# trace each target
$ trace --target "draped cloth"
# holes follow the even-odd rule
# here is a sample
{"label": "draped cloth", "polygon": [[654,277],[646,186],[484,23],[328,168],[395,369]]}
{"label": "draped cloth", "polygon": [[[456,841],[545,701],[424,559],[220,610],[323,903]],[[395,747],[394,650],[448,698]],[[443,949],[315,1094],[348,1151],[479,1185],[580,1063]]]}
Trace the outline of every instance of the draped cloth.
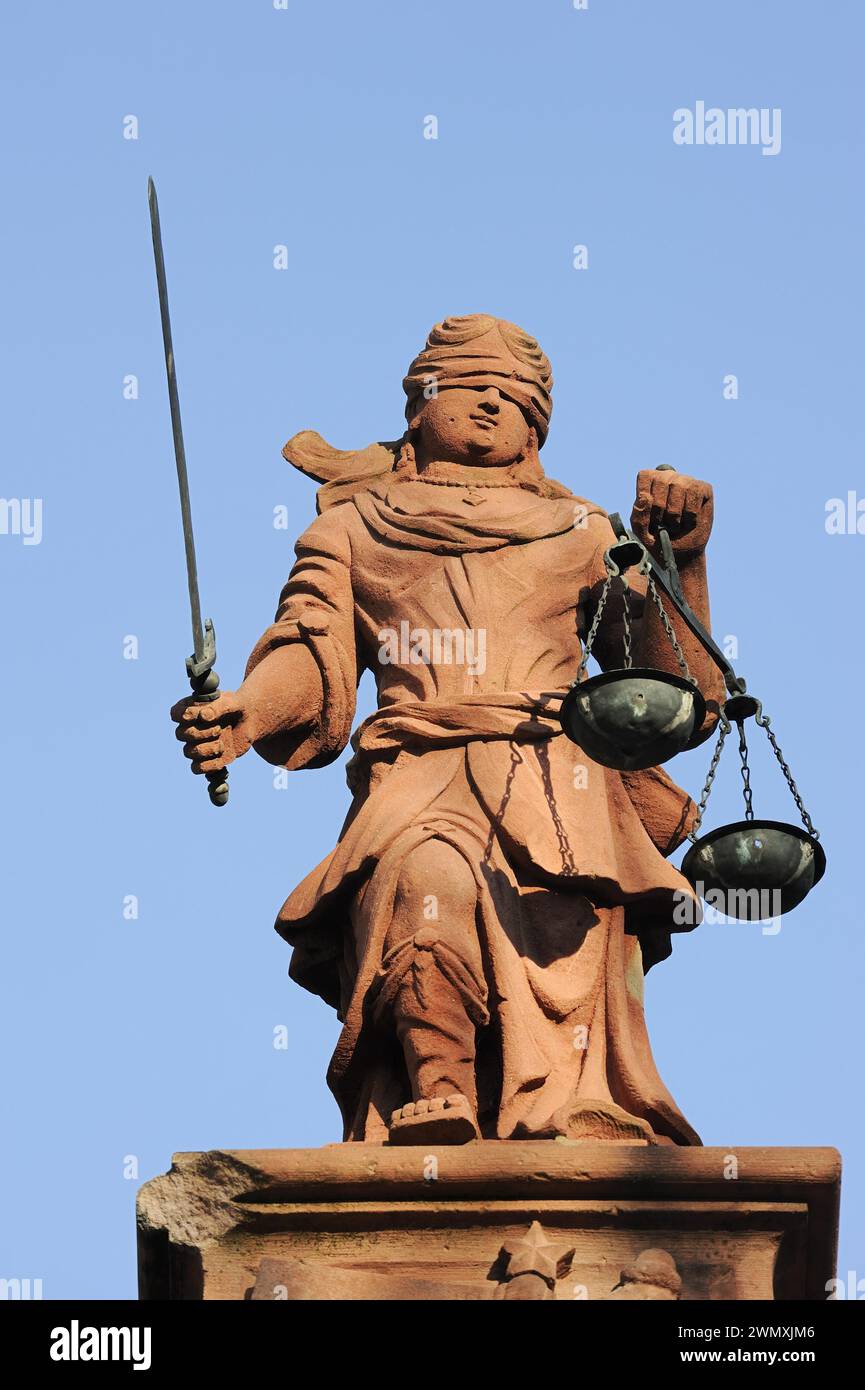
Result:
{"label": "draped cloth", "polygon": [[[336,848],[290,894],[277,918],[277,930],[293,947],[290,976],[335,1006],[343,1026],[327,1077],[343,1113],[346,1139],[385,1141],[390,1112],[408,1098],[402,1055],[375,1022],[372,1006],[402,867],[415,849],[436,838],[461,855],[476,884],[475,929],[480,937],[493,1023],[479,1034],[477,1067],[481,1131],[488,1138],[567,1133],[567,1107],[582,1101],[613,1105],[647,1124],[659,1142],[700,1143],[656,1072],[643,1015],[644,970],[669,954],[675,902],[691,889],[666,857],[684,835],[693,816],[693,803],[661,769],[624,775],[594,764],[564,737],[556,714],[581,650],[573,630],[573,599],[557,580],[570,575],[572,594],[594,583],[611,533],[604,513],[593,507],[584,535],[573,529],[573,502],[514,494],[486,499],[466,513],[460,489],[380,483],[322,514],[297,544],[298,558],[276,616],[250,657],[249,670],[277,645],[303,640],[317,659],[325,693],[320,719],[286,766],[313,766],[334,758],[350,737],[355,680],[365,665],[376,670],[380,706],[354,733],[348,775],[354,799]],[[451,627],[457,617],[492,634],[486,671],[472,678],[445,666],[375,666],[376,635],[394,612]],[[579,762],[588,782],[574,777]]]}

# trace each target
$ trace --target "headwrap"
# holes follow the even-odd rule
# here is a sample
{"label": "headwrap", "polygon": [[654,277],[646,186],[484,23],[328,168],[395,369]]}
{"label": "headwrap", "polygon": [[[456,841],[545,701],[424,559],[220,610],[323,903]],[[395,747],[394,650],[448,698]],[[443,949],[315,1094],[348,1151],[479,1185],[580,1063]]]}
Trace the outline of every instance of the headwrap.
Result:
{"label": "headwrap", "polygon": [[448,317],[431,330],[424,349],[413,361],[403,382],[407,397],[406,418],[410,420],[416,412],[419,397],[430,396],[432,382],[439,389],[450,387],[497,387],[501,393],[521,407],[536,429],[539,447],[546,440],[552,408],[551,392],[553,381],[550,363],[534,338],[513,323],[484,314]]}

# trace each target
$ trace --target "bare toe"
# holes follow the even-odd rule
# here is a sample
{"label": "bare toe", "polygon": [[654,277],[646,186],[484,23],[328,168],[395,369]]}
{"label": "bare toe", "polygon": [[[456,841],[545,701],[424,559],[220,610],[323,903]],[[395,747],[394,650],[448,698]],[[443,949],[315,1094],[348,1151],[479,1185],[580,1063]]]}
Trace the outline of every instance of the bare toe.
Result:
{"label": "bare toe", "polygon": [[410,1102],[393,1112],[389,1133],[389,1142],[393,1144],[463,1144],[480,1138],[480,1131],[470,1103],[466,1097],[458,1093],[446,1098],[438,1097]]}

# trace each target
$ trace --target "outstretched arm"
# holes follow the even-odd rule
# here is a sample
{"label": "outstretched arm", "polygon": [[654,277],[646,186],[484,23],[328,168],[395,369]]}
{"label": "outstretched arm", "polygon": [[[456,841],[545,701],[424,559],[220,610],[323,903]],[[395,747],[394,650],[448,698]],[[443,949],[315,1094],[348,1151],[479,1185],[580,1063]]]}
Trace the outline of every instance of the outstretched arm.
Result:
{"label": "outstretched arm", "polygon": [[171,709],[171,717],[178,725],[176,736],[184,745],[184,755],[191,760],[193,774],[202,774],[223,769],[253,747],[264,759],[276,765],[285,765],[319,719],[322,705],[322,682],[318,665],[310,649],[301,642],[275,647],[259,663],[236,691],[222,693],[211,703],[198,703],[193,696],[179,702]]}
{"label": "outstretched arm", "polygon": [[358,671],[355,646],[354,605],[350,574],[350,552],[342,508],[336,507],[318,518],[296,544],[297,560],[283,590],[275,622],[261,636],[250,658],[244,681],[236,691],[223,693],[209,705],[190,697],[175,704],[170,716],[178,725],[177,735],[195,774],[221,770],[253,747],[267,762],[292,768],[321,765],[335,758],[348,741],[354,710]]}

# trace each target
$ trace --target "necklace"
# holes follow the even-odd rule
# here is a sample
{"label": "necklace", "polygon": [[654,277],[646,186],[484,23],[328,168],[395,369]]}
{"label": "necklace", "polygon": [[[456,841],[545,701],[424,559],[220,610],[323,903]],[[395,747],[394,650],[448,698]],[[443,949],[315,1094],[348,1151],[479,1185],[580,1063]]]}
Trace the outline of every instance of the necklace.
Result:
{"label": "necklace", "polygon": [[419,474],[414,477],[405,481],[421,482],[426,485],[452,487],[458,487],[471,490],[482,488],[490,489],[495,488],[520,488],[525,487],[525,483],[516,479],[512,479],[480,482],[473,480],[434,478]]}

